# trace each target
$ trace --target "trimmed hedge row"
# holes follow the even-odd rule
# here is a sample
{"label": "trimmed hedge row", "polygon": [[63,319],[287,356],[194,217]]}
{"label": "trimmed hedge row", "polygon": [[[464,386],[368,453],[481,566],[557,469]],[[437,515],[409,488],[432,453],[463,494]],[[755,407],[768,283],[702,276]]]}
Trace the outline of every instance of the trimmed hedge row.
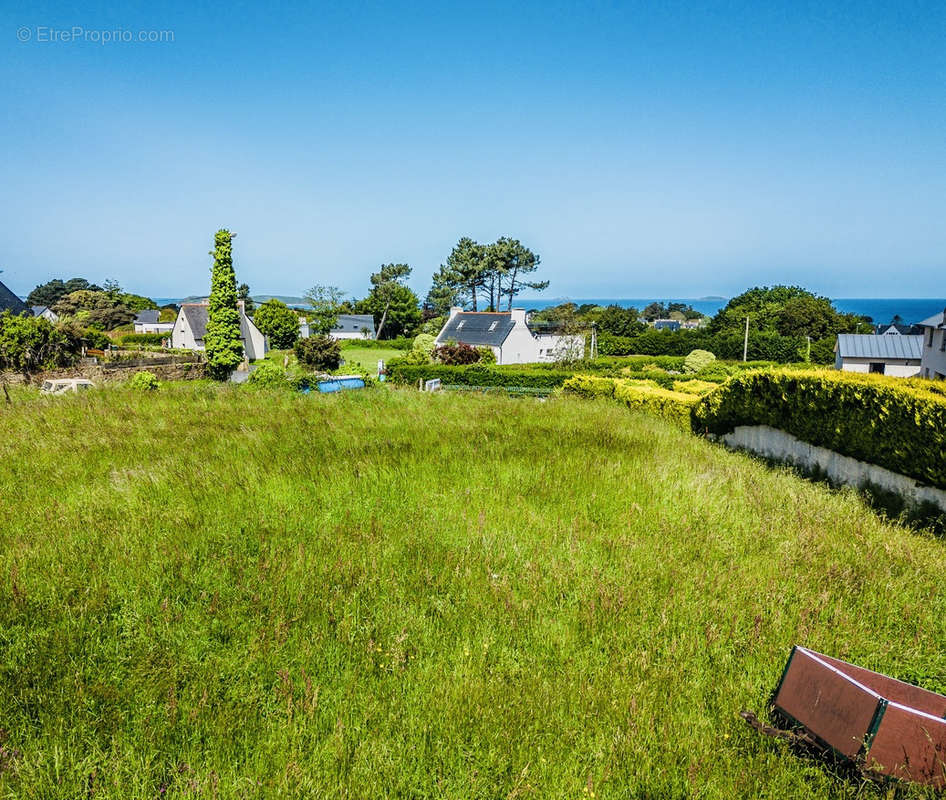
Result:
{"label": "trimmed hedge row", "polygon": [[719,434],[730,432],[738,425],[767,425],[789,433],[808,443],[824,447],[844,455],[880,466],[940,488],[946,488],[946,397],[913,381],[907,382],[897,378],[832,371],[805,371],[782,369],[747,372],[732,378],[720,388],[703,397],[694,410],[694,429]]}
{"label": "trimmed hedge row", "polygon": [[552,389],[560,386],[574,374],[569,371],[557,371],[551,370],[473,365],[465,366],[449,366],[437,364],[413,365],[392,362],[388,367],[388,376],[391,381],[401,384],[415,384],[420,380],[440,379],[444,384],[453,385],[488,387],[516,387]]}
{"label": "trimmed hedge row", "polygon": [[701,399],[696,395],[682,393],[623,380],[581,375],[568,379],[563,385],[564,391],[586,397],[600,397],[612,399],[625,405],[632,410],[637,410],[661,418],[686,431],[691,431],[691,418],[693,406]]}
{"label": "trimmed hedge row", "polygon": [[345,339],[339,340],[341,349],[355,348],[362,349],[386,349],[409,350],[413,347],[413,338],[407,337],[398,337],[390,339]]}
{"label": "trimmed hedge row", "polygon": [[[735,360],[742,358],[744,342],[743,336],[736,334],[711,334],[701,331],[649,331],[634,337],[618,337],[602,334],[598,340],[599,354],[615,356],[638,354],[656,356],[685,356],[694,349],[708,350],[720,359]],[[807,353],[808,342],[802,337],[788,337],[770,333],[750,332],[748,352],[749,359],[784,363],[801,362]],[[835,339],[831,337],[811,343],[811,359],[813,363],[831,363],[834,358],[833,350]]]}
{"label": "trimmed hedge row", "polygon": [[154,333],[130,333],[122,336],[120,342],[122,346],[137,344],[140,345],[161,345],[164,340],[170,338],[170,334]]}

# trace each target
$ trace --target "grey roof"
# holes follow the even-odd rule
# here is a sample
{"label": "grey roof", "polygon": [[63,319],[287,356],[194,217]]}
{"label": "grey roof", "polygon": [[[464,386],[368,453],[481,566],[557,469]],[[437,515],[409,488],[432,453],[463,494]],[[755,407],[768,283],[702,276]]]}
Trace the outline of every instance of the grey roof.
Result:
{"label": "grey roof", "polygon": [[199,341],[205,337],[208,318],[208,305],[204,304],[182,304],[181,309],[190,328],[194,339]]}
{"label": "grey roof", "polygon": [[509,312],[459,312],[450,318],[438,337],[438,341],[442,342],[453,341],[460,343],[477,346],[501,346],[515,326],[512,316]]}
{"label": "grey roof", "polygon": [[946,327],[946,309],[942,313],[938,313],[919,323],[920,326],[937,328],[942,327]]}
{"label": "grey roof", "polygon": [[330,331],[334,333],[351,332],[359,332],[363,329],[367,329],[373,337],[375,330],[373,316],[369,314],[364,315],[344,314],[339,314],[336,323]]}
{"label": "grey roof", "polygon": [[8,310],[17,315],[29,310],[27,305],[0,281],[0,312]]}
{"label": "grey roof", "polygon": [[152,324],[159,322],[160,314],[160,310],[156,309],[146,309],[148,310],[143,310],[137,313],[134,321],[135,323]]}
{"label": "grey roof", "polygon": [[884,335],[858,334],[839,334],[837,342],[838,352],[842,358],[872,358],[880,360],[895,359],[921,361],[923,336],[907,335],[894,336]]}
{"label": "grey roof", "polygon": [[40,306],[36,305],[30,307],[34,317],[38,317],[47,310],[48,306]]}

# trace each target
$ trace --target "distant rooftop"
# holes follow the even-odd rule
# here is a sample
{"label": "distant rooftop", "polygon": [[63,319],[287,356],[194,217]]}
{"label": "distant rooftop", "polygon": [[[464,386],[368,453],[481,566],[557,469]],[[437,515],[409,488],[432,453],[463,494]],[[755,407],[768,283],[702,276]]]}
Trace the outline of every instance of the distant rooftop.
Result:
{"label": "distant rooftop", "polygon": [[838,351],[842,358],[873,358],[881,360],[894,359],[919,361],[921,358],[923,337],[914,335],[903,335],[895,336],[864,334],[839,334],[837,344]]}

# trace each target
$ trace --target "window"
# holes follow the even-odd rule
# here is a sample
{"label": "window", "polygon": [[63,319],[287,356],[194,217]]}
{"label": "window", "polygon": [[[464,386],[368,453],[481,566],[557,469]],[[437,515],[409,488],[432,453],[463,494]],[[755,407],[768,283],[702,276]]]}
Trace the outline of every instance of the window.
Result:
{"label": "window", "polygon": [[934,332],[934,328],[930,327],[928,330],[927,344],[926,342],[927,347],[932,347],[933,341]]}
{"label": "window", "polygon": [[942,333],[941,341],[940,346],[940,352],[946,352],[946,329],[944,329]]}
{"label": "window", "polygon": [[869,373],[874,374],[885,374],[885,362],[871,362],[869,366]]}
{"label": "window", "polygon": [[490,324],[489,331],[494,331],[499,323],[496,321],[494,321]]}

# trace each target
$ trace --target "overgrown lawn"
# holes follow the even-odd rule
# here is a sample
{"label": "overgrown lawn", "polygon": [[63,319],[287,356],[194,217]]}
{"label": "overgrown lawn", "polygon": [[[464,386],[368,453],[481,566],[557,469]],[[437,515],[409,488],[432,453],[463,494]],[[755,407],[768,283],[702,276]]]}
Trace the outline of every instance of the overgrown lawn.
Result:
{"label": "overgrown lawn", "polygon": [[851,493],[835,493],[615,406],[568,398],[538,400],[386,390],[303,396],[197,384],[168,386],[149,396],[109,387],[81,397],[39,399],[21,390],[0,411],[0,793],[5,797],[75,797],[754,798],[880,796],[878,791],[846,782],[746,728],[737,715],[742,708],[762,713],[794,642],[942,690],[946,688],[946,556],[941,542],[883,523]]}

